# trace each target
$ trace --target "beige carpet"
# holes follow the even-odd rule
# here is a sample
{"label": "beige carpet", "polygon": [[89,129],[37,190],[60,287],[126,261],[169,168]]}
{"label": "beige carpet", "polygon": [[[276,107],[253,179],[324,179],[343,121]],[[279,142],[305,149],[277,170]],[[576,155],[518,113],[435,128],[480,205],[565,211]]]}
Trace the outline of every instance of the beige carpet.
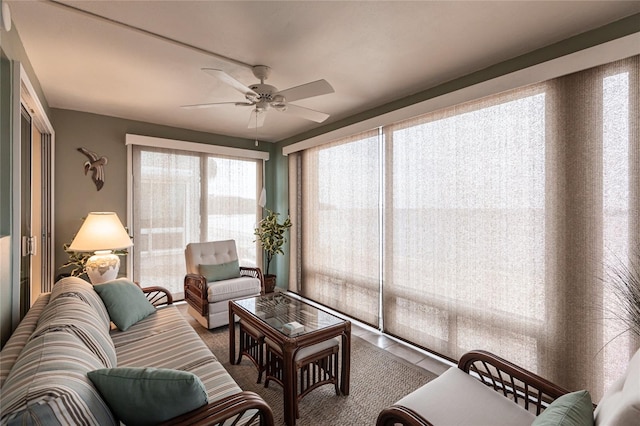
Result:
{"label": "beige carpet", "polygon": [[[336,396],[333,387],[329,385],[318,388],[306,396],[299,404],[300,416],[296,425],[302,426],[349,425],[374,425],[378,414],[383,408],[394,403],[402,397],[436,377],[436,375],[409,363],[353,335],[352,340],[350,396]],[[228,359],[228,329],[224,327],[208,331],[186,313],[186,305],[178,305],[183,314],[242,389],[256,392],[263,397],[273,410],[276,425],[284,425],[283,412],[282,387],[272,382],[266,390],[262,384],[256,384],[257,371],[251,362],[244,357],[240,365],[230,365]]]}

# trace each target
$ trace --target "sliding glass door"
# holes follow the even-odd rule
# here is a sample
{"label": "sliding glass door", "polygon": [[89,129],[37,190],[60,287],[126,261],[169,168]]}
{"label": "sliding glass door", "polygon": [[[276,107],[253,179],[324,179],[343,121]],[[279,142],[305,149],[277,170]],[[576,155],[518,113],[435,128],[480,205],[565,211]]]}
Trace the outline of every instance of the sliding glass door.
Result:
{"label": "sliding glass door", "polygon": [[241,265],[255,265],[257,260],[257,249],[253,232],[260,211],[257,205],[257,192],[260,182],[262,162],[250,159],[232,158],[203,153],[134,145],[132,152],[133,156],[133,278],[144,286],[160,285],[166,287],[179,299],[183,298],[183,282],[186,271],[184,252],[187,243],[231,239],[235,239]]}

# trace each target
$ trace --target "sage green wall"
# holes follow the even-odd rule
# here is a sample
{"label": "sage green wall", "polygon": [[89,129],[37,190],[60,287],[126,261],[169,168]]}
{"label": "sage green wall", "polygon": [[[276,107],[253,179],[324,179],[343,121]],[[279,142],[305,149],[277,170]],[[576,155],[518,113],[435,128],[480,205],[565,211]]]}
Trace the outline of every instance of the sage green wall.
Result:
{"label": "sage green wall", "polygon": [[[55,264],[57,270],[68,258],[62,247],[63,243],[70,242],[82,223],[82,218],[92,211],[115,211],[126,226],[127,199],[127,153],[125,138],[127,133],[178,140],[264,151],[273,150],[272,144],[262,143],[256,148],[253,140],[249,140],[187,130],[154,124],[82,112],[53,108],[51,118],[56,134],[55,169]],[[76,149],[83,147],[109,159],[105,169],[105,183],[102,189],[98,192],[90,176],[85,176],[83,167],[86,157]],[[269,177],[272,172],[267,161],[267,182],[274,181]]]}
{"label": "sage green wall", "polygon": [[[268,171],[268,175],[270,192],[268,194],[269,208],[274,211],[280,213],[279,218],[281,222],[289,214],[288,193],[288,157],[282,155],[282,149],[276,144],[272,146],[273,150],[270,156]],[[289,272],[289,257],[290,253],[289,246],[289,237],[290,233],[286,233],[287,241],[283,247],[284,255],[277,255],[271,267],[271,273],[277,275],[277,286],[284,289],[288,288]]]}

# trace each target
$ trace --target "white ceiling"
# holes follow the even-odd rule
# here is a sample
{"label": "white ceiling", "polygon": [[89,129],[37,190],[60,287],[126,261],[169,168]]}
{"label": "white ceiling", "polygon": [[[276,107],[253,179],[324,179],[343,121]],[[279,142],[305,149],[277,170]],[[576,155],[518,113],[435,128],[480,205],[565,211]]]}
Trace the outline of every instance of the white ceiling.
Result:
{"label": "white ceiling", "polygon": [[[499,2],[477,1],[289,1],[65,1],[74,7],[252,65],[269,65],[273,71],[267,82],[280,90],[324,78],[335,88],[335,93],[294,102],[299,105],[331,114],[329,123],[429,88],[433,86],[639,12],[640,1],[527,1]],[[252,139],[256,131],[246,128],[251,109],[229,106],[192,110],[181,109],[179,105],[200,103],[244,100],[243,95],[201,71],[201,67],[220,68],[248,86],[257,82],[250,69],[48,1],[3,0],[10,4],[14,27],[18,32],[50,106]],[[258,139],[276,142],[320,126],[316,123],[270,109]]]}

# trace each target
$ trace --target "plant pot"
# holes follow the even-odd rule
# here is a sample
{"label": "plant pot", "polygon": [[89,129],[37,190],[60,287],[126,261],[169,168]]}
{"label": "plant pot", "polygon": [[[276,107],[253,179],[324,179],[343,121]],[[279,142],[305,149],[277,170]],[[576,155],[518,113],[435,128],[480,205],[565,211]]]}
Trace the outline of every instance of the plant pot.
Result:
{"label": "plant pot", "polygon": [[270,274],[266,275],[264,275],[264,279],[265,293],[269,293],[273,292],[276,285],[276,275]]}

